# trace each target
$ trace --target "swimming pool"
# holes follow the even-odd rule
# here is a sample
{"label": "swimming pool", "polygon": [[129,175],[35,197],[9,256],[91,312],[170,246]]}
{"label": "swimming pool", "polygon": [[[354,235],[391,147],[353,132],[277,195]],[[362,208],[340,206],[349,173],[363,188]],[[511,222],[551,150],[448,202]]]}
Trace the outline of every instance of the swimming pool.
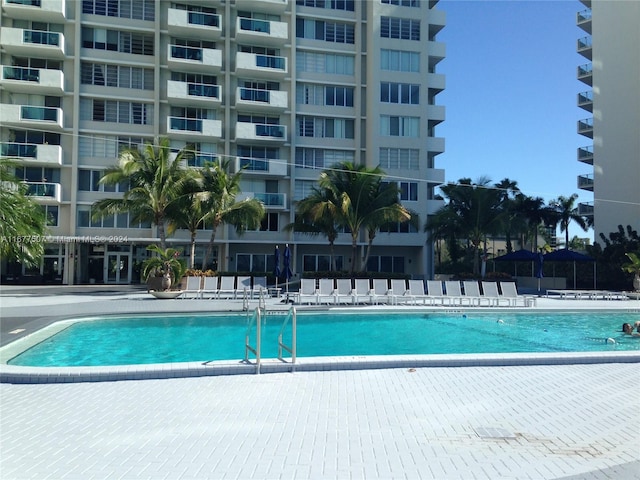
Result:
{"label": "swimming pool", "polygon": [[[299,357],[371,356],[406,355],[559,352],[619,352],[640,351],[640,339],[622,335],[621,324],[640,321],[640,313],[610,312],[535,312],[421,312],[360,312],[333,310],[328,312],[304,312],[297,315],[297,352]],[[7,361],[10,365],[47,367],[92,366],[224,361],[238,361],[244,358],[248,315],[244,314],[167,315],[94,318],[69,323],[68,326]],[[271,313],[262,320],[262,358],[277,358],[277,337],[285,316]],[[291,335],[289,327],[285,332],[285,343]]]}

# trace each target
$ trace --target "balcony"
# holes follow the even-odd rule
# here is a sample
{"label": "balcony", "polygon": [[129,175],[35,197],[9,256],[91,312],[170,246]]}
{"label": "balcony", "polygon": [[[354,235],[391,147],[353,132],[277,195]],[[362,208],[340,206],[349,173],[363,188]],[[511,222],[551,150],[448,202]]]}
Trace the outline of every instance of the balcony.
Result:
{"label": "balcony", "polygon": [[441,61],[446,57],[446,45],[444,42],[428,41],[428,68],[430,72],[434,70],[437,64]]}
{"label": "balcony", "polygon": [[56,22],[61,22],[66,19],[65,4],[65,0],[2,0],[2,8],[7,17],[26,19],[37,21]]}
{"label": "balcony", "polygon": [[167,119],[167,133],[174,134],[184,137],[198,138],[207,137],[211,137],[222,138],[222,122],[218,120],[189,118],[169,116]]}
{"label": "balcony", "polygon": [[8,142],[0,143],[0,157],[7,158],[18,159],[26,163],[49,165],[62,165],[62,147],[58,145],[40,144],[32,144]]}
{"label": "balcony", "polygon": [[238,10],[258,11],[266,13],[284,13],[287,8],[288,0],[236,0],[236,5]]}
{"label": "balcony", "polygon": [[0,85],[8,91],[22,93],[28,93],[48,95],[62,95],[64,92],[64,76],[63,72],[59,70],[37,69],[13,66],[2,66],[0,76]]}
{"label": "balcony", "polygon": [[64,38],[63,34],[59,33],[8,27],[3,27],[0,30],[0,42],[8,54],[19,56],[62,59],[65,55],[64,42]]}
{"label": "balcony", "polygon": [[220,93],[220,85],[205,84],[190,82],[175,81],[169,80],[167,83],[167,97],[172,105],[183,105],[190,106],[194,105],[219,106],[221,102]]}
{"label": "balcony", "polygon": [[445,169],[437,169],[433,168],[431,169],[427,169],[426,174],[426,181],[429,183],[437,184],[439,185],[445,183]]}
{"label": "balcony", "polygon": [[593,112],[593,90],[582,92],[577,95],[577,103],[579,107],[589,112]]}
{"label": "balcony", "polygon": [[221,15],[215,14],[188,11],[179,9],[168,8],[168,30],[169,34],[188,38],[199,38],[208,40],[221,38],[222,33]]}
{"label": "balcony", "polygon": [[51,127],[55,130],[63,128],[63,117],[61,108],[49,107],[6,104],[0,104],[0,117],[5,125],[18,126],[22,128],[33,128],[37,129],[47,127]]}
{"label": "balcony", "polygon": [[441,137],[427,137],[426,142],[426,147],[429,152],[438,153],[443,153],[445,150],[445,138]]}
{"label": "balcony", "polygon": [[238,17],[236,20],[236,38],[237,42],[254,43],[261,45],[284,45],[288,40],[288,26],[285,22],[261,20],[248,18]]}
{"label": "balcony", "polygon": [[251,141],[255,143],[285,143],[287,136],[287,128],[283,125],[262,124],[243,122],[236,122],[236,140],[240,140]]}
{"label": "balcony", "polygon": [[588,119],[579,120],[577,129],[578,133],[589,138],[593,139],[593,118],[586,118]]}
{"label": "balcony", "polygon": [[592,202],[581,202],[579,203],[578,204],[578,215],[584,216],[587,217],[592,217],[594,214],[594,203]]}
{"label": "balcony", "polygon": [[217,155],[210,153],[201,153],[189,158],[186,164],[187,166],[197,168],[204,168],[207,164],[211,164],[215,163],[218,159]]}
{"label": "balcony", "polygon": [[593,165],[594,158],[593,149],[593,145],[582,147],[577,148],[577,155],[578,161],[591,165]]}
{"label": "balcony", "polygon": [[594,186],[594,181],[593,174],[586,174],[584,175],[579,175],[577,178],[577,187],[580,189],[593,192]]}
{"label": "balcony", "polygon": [[271,210],[277,209],[282,210],[286,208],[286,202],[287,198],[286,194],[282,193],[272,193],[250,192],[243,192],[238,196],[237,200],[241,201],[246,199],[250,199],[254,198],[262,202],[266,209]]}
{"label": "balcony", "polygon": [[23,182],[27,188],[26,195],[34,198],[38,200],[38,203],[61,203],[61,183],[39,182]]}
{"label": "balcony", "polygon": [[236,74],[251,76],[256,75],[260,78],[266,78],[283,79],[287,73],[287,58],[279,56],[272,56],[242,52],[236,53]]}
{"label": "balcony", "polygon": [[587,33],[590,34],[592,33],[592,12],[591,8],[589,8],[577,13],[577,26],[579,27]]}
{"label": "balcony", "polygon": [[283,111],[287,109],[288,105],[288,92],[284,91],[256,89],[250,88],[238,87],[236,90],[236,105],[240,110],[244,107],[252,111]]}
{"label": "balcony", "polygon": [[240,169],[244,169],[243,174],[248,175],[255,174],[265,176],[269,176],[282,177],[287,176],[288,172],[287,164],[286,160],[252,158],[236,157],[235,164],[235,172],[240,171]]}
{"label": "balcony", "polygon": [[587,36],[577,40],[577,52],[586,58],[592,61],[592,40],[591,36]]}
{"label": "balcony", "polygon": [[593,72],[592,63],[582,65],[577,68],[577,79],[590,86],[592,86]]}
{"label": "balcony", "polygon": [[168,45],[168,65],[170,69],[194,72],[201,72],[209,74],[222,70],[222,54],[221,50],[204,48],[173,45]]}

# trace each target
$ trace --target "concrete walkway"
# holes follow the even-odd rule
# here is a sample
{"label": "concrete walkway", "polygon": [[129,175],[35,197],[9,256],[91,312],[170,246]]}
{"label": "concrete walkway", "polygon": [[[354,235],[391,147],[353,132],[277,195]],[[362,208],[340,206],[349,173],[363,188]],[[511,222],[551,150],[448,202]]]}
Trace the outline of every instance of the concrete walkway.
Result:
{"label": "concrete walkway", "polygon": [[[638,363],[454,368],[408,368],[291,373],[92,383],[35,385],[0,384],[0,479],[285,479],[289,478],[318,479],[640,479],[640,381]],[[136,311],[213,308],[213,301],[149,301],[142,292],[103,291],[97,288],[91,291],[66,291],[51,294],[0,290],[1,340],[17,328],[36,329],[62,316]],[[542,299],[537,308],[583,308],[612,308],[640,312],[639,302],[581,301]],[[231,302],[216,307],[235,310],[239,305]]]}

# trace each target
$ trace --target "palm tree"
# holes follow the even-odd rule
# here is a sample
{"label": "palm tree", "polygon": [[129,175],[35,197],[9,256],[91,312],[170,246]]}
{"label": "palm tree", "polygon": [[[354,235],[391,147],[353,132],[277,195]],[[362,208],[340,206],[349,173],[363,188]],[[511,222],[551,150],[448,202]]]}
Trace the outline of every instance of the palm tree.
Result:
{"label": "palm tree", "polygon": [[322,214],[331,216],[339,226],[346,228],[351,233],[352,243],[351,272],[355,271],[357,256],[357,243],[363,228],[367,228],[370,246],[378,228],[393,221],[407,221],[410,217],[408,211],[398,203],[397,194],[397,189],[394,185],[381,183],[384,173],[379,167],[368,168],[364,165],[356,165],[351,162],[342,162],[321,173],[318,182],[320,189],[327,190],[327,200],[322,206]]}
{"label": "palm tree", "polygon": [[29,266],[37,266],[44,253],[44,244],[43,237],[46,232],[46,220],[43,208],[27,195],[27,188],[10,172],[15,165],[9,160],[0,160],[0,209],[0,257],[15,260]]}
{"label": "palm tree", "polygon": [[506,249],[508,253],[513,251],[511,236],[513,232],[514,225],[517,221],[517,213],[515,210],[515,199],[520,192],[516,182],[506,178],[502,180],[494,185],[495,187],[502,192],[503,206],[504,211],[503,220],[503,229],[506,241]]}
{"label": "palm tree", "polygon": [[207,166],[201,171],[202,179],[201,193],[199,195],[202,202],[202,210],[205,214],[202,220],[213,230],[202,262],[202,270],[206,269],[208,258],[212,255],[217,229],[221,224],[228,224],[233,226],[237,233],[241,234],[248,229],[253,230],[258,228],[265,213],[264,204],[255,198],[247,199],[237,202],[236,197],[241,191],[240,184],[241,170],[232,175],[228,174],[229,161],[215,163]]}
{"label": "palm tree", "polygon": [[338,236],[338,227],[333,215],[331,213],[333,207],[336,203],[330,189],[321,189],[314,187],[309,195],[303,199],[297,202],[294,222],[286,226],[285,230],[293,231],[312,235],[322,235],[326,236],[329,244],[332,271],[336,270],[334,251],[335,242]]}
{"label": "palm tree", "polygon": [[556,226],[559,225],[561,232],[565,232],[565,243],[567,249],[569,246],[569,224],[572,220],[579,225],[585,232],[588,229],[587,224],[583,216],[578,214],[578,209],[575,203],[578,197],[578,194],[572,194],[570,197],[560,196],[556,199],[550,202],[550,209],[552,213],[552,219]]}
{"label": "palm tree", "polygon": [[111,198],[98,201],[93,206],[93,217],[97,219],[101,216],[127,212],[131,215],[131,221],[149,222],[156,226],[161,250],[166,248],[165,224],[168,220],[167,213],[171,205],[177,201],[184,189],[184,185],[193,179],[195,172],[185,167],[185,158],[193,152],[189,149],[183,149],[172,159],[169,139],[163,137],[155,145],[147,144],[141,149],[135,148],[126,148],[120,152],[118,165],[108,168],[100,180],[102,184],[113,185],[123,182],[129,182],[129,190],[120,198]]}
{"label": "palm tree", "polygon": [[527,237],[531,237],[532,251],[537,251],[537,245],[539,228],[541,224],[548,222],[549,212],[545,205],[544,199],[540,197],[530,197],[521,193],[514,198],[512,207],[516,217],[516,226],[521,238],[520,242],[523,247],[525,245]]}

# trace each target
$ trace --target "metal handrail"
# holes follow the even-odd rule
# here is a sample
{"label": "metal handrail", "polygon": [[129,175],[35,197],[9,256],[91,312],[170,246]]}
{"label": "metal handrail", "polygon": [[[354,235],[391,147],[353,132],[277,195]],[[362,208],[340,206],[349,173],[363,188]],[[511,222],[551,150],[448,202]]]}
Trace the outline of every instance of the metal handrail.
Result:
{"label": "metal handrail", "polygon": [[[245,356],[244,361],[248,363],[249,361],[249,352],[253,353],[256,358],[256,374],[260,374],[261,356],[261,309],[257,308],[249,320],[245,336]],[[256,324],[256,344],[255,348],[250,345],[250,336],[253,324]]]}
{"label": "metal handrail", "polygon": [[[295,371],[297,344],[297,315],[296,308],[292,306],[290,309],[288,314],[283,322],[278,338],[278,359],[284,362],[283,355],[283,350],[285,350],[291,354],[292,373]],[[290,347],[284,344],[282,339],[284,331],[291,317],[292,321],[292,338]]]}

